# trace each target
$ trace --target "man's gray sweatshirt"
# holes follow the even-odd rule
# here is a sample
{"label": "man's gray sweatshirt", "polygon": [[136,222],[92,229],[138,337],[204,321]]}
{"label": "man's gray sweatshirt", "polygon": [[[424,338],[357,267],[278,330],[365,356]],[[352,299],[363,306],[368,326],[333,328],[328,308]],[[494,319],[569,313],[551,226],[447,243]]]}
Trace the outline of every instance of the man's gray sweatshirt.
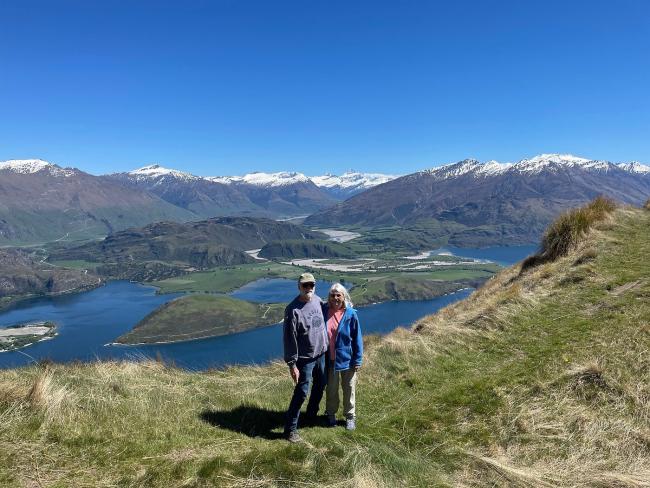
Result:
{"label": "man's gray sweatshirt", "polygon": [[313,359],[326,352],[328,346],[327,331],[321,308],[321,300],[315,293],[309,302],[301,302],[298,296],[286,307],[284,317],[284,330],[283,334],[284,350],[284,358],[288,365],[292,365],[299,359]]}

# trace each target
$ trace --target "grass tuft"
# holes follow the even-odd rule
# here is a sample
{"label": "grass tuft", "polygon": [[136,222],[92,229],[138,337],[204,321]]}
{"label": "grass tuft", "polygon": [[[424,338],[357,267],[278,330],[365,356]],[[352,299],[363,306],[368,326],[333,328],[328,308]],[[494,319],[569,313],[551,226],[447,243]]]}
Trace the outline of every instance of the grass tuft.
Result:
{"label": "grass tuft", "polygon": [[547,229],[542,239],[540,252],[524,260],[521,267],[522,272],[540,264],[556,260],[560,257],[567,255],[574,248],[593,226],[597,222],[604,220],[616,207],[616,203],[608,198],[599,196],[585,206],[567,211],[558,217]]}
{"label": "grass tuft", "polygon": [[[557,485],[545,481],[535,472],[526,468],[516,468],[496,459],[475,454],[468,454],[474,460],[480,469],[487,470],[489,478],[493,478],[493,482],[489,486],[507,486],[515,488],[550,488]],[[484,478],[479,482],[484,486],[485,480]]]}
{"label": "grass tuft", "polygon": [[70,394],[66,388],[61,386],[57,386],[54,380],[52,371],[47,367],[42,373],[37,376],[26,398],[27,402],[32,409],[36,411],[42,412],[47,422],[51,422],[59,417],[65,402],[69,399]]}
{"label": "grass tuft", "polygon": [[604,377],[604,372],[602,366],[596,361],[594,361],[582,366],[575,367],[568,372],[568,376],[572,378],[576,389],[590,386],[606,389],[608,385]]}
{"label": "grass tuft", "polygon": [[646,210],[650,210],[650,199],[648,199],[645,203],[643,207]]}

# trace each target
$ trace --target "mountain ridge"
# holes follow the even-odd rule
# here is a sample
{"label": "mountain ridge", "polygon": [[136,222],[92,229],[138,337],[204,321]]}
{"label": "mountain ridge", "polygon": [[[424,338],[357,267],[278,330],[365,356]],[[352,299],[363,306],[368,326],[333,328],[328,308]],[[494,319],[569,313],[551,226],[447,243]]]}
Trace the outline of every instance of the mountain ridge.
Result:
{"label": "mountain ridge", "polygon": [[474,242],[479,245],[501,245],[515,238],[519,242],[536,242],[547,225],[562,211],[583,204],[601,194],[612,197],[623,203],[640,204],[650,195],[650,172],[645,171],[646,165],[618,164],[564,155],[542,155],[515,163],[480,162],[470,159],[406,175],[370,189],[330,208],[312,215],[304,223],[315,226],[339,225],[360,226],[410,226],[427,221],[459,224],[465,228],[459,231],[466,237],[454,238],[454,234],[449,234],[449,238]]}
{"label": "mountain ridge", "polygon": [[132,189],[73,168],[65,168],[40,160],[13,160],[0,164],[0,243],[26,243],[51,241],[67,238],[90,238],[108,234],[113,231],[144,224],[158,220],[189,220],[193,218],[193,214],[167,202],[152,194]]}

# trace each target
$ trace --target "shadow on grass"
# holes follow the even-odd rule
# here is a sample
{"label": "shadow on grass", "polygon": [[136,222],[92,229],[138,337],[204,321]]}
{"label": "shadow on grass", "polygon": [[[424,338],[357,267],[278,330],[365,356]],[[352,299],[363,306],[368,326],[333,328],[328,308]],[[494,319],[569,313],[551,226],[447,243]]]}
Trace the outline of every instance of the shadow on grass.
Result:
{"label": "shadow on grass", "polygon": [[260,437],[271,440],[283,438],[282,432],[273,432],[273,430],[284,426],[285,420],[285,412],[266,409],[254,406],[241,405],[231,410],[220,411],[212,410],[204,410],[200,415],[201,420],[211,425],[244,434],[250,437]]}

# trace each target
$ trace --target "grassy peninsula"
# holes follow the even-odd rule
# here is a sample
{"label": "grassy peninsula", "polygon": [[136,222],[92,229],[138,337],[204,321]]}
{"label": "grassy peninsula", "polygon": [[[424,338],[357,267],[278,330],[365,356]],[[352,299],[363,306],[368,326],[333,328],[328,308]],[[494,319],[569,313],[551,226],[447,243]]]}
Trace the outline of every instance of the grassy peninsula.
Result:
{"label": "grassy peninsula", "polygon": [[284,304],[257,304],[224,296],[202,295],[191,295],[171,300],[147,316],[126,334],[118,338],[116,342],[126,344],[174,342],[226,335],[265,325],[276,323],[282,319]]}
{"label": "grassy peninsula", "polygon": [[567,253],[552,254],[522,270],[519,265],[504,270],[468,298],[418,322],[412,331],[398,330],[383,339],[368,338],[366,355],[357,390],[358,430],[351,434],[340,428],[303,427],[304,443],[294,446],[278,438],[292,385],[285,367],[280,361],[264,367],[239,367],[201,373],[184,371],[153,362],[99,362],[91,364],[45,365],[0,371],[0,482],[6,486],[98,486],[355,487],[432,486],[455,487],[644,487],[650,484],[649,416],[650,408],[650,274],[646,260],[650,252],[650,211],[621,208],[607,213],[573,236],[561,228],[561,242],[568,242]]}

